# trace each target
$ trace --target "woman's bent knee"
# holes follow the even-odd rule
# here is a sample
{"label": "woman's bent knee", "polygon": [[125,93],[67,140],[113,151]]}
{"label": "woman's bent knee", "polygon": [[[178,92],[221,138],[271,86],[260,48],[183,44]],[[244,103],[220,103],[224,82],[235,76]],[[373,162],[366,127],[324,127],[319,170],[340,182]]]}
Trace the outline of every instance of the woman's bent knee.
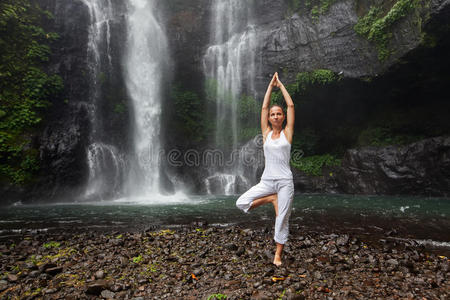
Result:
{"label": "woman's bent knee", "polygon": [[247,201],[249,200],[245,198],[247,197],[241,197],[243,196],[239,197],[237,201],[236,202],[236,207],[245,212],[249,212],[247,211],[249,210],[251,205],[251,201]]}

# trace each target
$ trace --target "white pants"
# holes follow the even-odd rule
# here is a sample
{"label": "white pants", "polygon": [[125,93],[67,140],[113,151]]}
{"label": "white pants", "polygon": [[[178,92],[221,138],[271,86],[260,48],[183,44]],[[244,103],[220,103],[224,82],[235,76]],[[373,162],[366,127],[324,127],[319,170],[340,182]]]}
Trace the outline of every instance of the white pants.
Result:
{"label": "white pants", "polygon": [[237,207],[247,213],[253,201],[259,198],[273,194],[277,194],[278,198],[278,215],[275,222],[275,228],[274,241],[280,244],[285,244],[287,241],[289,233],[289,225],[288,223],[291,212],[292,203],[294,194],[294,185],[292,179],[280,179],[276,180],[262,180],[239,197],[236,203]]}

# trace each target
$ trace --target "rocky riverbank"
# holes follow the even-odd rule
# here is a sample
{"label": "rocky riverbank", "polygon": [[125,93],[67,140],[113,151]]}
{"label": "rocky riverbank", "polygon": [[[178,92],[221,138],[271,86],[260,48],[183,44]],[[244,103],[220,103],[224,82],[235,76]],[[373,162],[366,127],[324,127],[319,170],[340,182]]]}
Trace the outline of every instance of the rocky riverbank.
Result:
{"label": "rocky riverbank", "polygon": [[256,229],[233,227],[224,228],[206,227],[201,225],[154,231],[113,233],[86,232],[53,236],[43,234],[24,236],[19,241],[3,241],[0,245],[0,299],[40,299],[206,299],[239,299],[400,299],[448,299],[450,283],[449,259],[439,253],[429,253],[417,247],[410,241],[394,243],[390,238],[371,240],[361,237],[342,234],[293,231],[291,240],[286,248],[283,266],[278,268],[271,264],[273,247],[272,234],[268,228]]}

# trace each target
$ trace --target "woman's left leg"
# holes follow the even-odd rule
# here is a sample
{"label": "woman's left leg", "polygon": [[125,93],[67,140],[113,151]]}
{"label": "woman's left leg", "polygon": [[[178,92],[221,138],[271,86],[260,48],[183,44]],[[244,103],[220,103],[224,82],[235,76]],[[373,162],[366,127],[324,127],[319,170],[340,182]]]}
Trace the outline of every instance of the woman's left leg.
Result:
{"label": "woman's left leg", "polygon": [[294,186],[292,180],[278,180],[276,187],[278,191],[278,214],[276,218],[275,225],[275,230],[274,239],[277,244],[277,248],[274,259],[274,264],[279,265],[281,264],[281,256],[284,245],[287,241],[289,233],[289,219],[291,212],[292,204],[294,193]]}

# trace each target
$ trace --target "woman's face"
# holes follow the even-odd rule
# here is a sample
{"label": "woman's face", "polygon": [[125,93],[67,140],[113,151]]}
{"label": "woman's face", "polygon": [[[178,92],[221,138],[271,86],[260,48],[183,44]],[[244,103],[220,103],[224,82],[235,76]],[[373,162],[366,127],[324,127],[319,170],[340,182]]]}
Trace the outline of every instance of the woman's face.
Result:
{"label": "woman's face", "polygon": [[271,108],[269,112],[269,122],[273,125],[271,126],[281,127],[285,118],[285,116],[283,110],[282,111],[281,107],[275,106]]}

